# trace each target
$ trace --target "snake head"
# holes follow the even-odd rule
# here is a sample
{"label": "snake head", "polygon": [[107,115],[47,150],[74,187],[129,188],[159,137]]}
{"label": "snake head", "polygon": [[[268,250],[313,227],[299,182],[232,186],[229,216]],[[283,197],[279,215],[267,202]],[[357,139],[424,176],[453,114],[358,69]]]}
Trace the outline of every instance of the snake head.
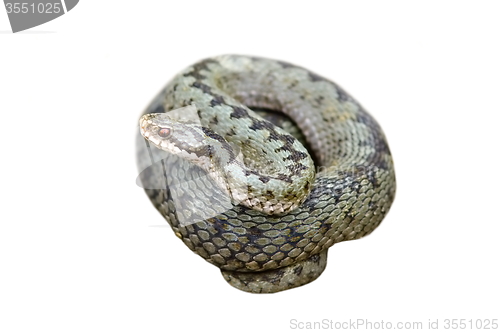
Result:
{"label": "snake head", "polygon": [[[201,125],[195,121],[188,119],[184,119],[177,117],[169,112],[165,113],[154,113],[143,115],[140,119],[140,132],[142,136],[158,148],[171,153],[180,153],[188,151],[194,151],[206,145]],[[181,113],[178,111],[184,111],[191,107],[185,107],[171,112]]]}
{"label": "snake head", "polygon": [[140,120],[140,132],[143,137],[159,149],[177,155],[198,165],[206,168],[207,164],[212,164],[215,156],[217,159],[216,164],[225,163],[234,159],[233,149],[224,138],[207,128],[202,126],[197,115],[197,108],[192,105],[164,113],[153,113],[143,115]]}

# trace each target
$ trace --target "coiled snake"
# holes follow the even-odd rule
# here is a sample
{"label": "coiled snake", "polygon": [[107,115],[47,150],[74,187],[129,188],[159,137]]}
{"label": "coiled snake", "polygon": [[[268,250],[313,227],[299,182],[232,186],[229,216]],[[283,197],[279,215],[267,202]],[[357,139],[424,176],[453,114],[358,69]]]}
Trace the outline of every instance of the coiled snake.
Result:
{"label": "coiled snake", "polygon": [[179,74],[159,93],[141,117],[137,145],[137,158],[140,174],[139,180],[154,205],[171,226],[177,236],[193,251],[220,268],[225,279],[236,288],[253,293],[271,293],[303,285],[316,279],[326,267],[327,249],[335,243],[360,238],[372,232],[380,223],[388,211],[395,196],[395,177],[392,158],[384,135],[379,125],[355,100],[336,84],[307,70],[285,62],[247,56],[225,55],[200,61]]}

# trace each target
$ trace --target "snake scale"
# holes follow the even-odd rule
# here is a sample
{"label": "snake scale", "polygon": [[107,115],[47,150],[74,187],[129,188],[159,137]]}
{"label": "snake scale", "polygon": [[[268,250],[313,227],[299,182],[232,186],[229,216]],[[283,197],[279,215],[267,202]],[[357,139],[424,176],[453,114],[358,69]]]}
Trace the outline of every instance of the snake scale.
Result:
{"label": "snake scale", "polygon": [[189,67],[173,78],[155,98],[143,113],[137,138],[137,160],[140,173],[139,180],[153,204],[168,222],[177,236],[193,251],[209,262],[219,267],[225,279],[234,287],[252,293],[272,293],[300,286],[315,280],[323,271],[326,265],[328,248],[338,242],[360,238],[372,232],[386,215],[394,199],[396,186],[393,162],[387,142],[380,126],[354,99],[335,83],[305,69],[282,61],[238,55],[224,55],[203,60]]}

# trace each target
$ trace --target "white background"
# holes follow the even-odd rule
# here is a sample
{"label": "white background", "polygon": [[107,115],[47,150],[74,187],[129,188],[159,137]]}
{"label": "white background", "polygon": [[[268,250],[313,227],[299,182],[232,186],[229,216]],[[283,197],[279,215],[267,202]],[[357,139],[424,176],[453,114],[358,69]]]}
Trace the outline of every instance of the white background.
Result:
{"label": "white background", "polygon": [[[422,321],[426,329],[429,318],[443,327],[446,319],[499,319],[499,175],[500,3],[493,1],[190,1],[83,1],[66,15],[23,33],[11,34],[6,12],[0,9],[0,107],[1,117],[0,332],[198,332],[292,332],[291,320],[343,322],[362,318],[374,322]],[[216,268],[195,255],[177,238],[135,182],[134,137],[140,112],[174,74],[201,58],[226,53],[248,54],[280,59],[304,66],[339,83],[366,107],[383,127],[395,159],[398,187],[394,206],[380,227],[365,239],[337,244],[330,249],[327,269],[318,280],[306,286],[272,295],[251,295],[228,286]]]}

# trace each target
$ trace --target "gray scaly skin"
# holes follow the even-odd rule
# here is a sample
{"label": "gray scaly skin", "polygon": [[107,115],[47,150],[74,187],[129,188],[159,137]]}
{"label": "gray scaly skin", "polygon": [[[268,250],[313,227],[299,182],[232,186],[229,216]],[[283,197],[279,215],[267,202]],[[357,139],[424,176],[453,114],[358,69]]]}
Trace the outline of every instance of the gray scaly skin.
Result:
{"label": "gray scaly skin", "polygon": [[[200,61],[177,75],[157,96],[146,110],[141,120],[137,152],[140,180],[153,204],[165,218],[179,238],[193,251],[220,268],[225,279],[236,288],[253,293],[272,293],[300,286],[316,279],[326,267],[327,249],[335,243],[360,238],[372,232],[386,215],[394,199],[396,185],[392,158],[384,135],[379,125],[358,103],[336,84],[303,68],[275,60],[233,55],[226,55]],[[303,135],[302,142],[278,126]],[[269,110],[283,112],[284,116]]]}
{"label": "gray scaly skin", "polygon": [[[310,191],[314,176],[314,164],[306,149],[298,140],[267,121],[261,121],[261,133],[267,133],[266,138],[255,136],[253,131],[245,131],[232,135],[233,139],[238,136],[237,142],[242,148],[238,155],[231,145],[221,136],[201,124],[198,114],[199,110],[194,106],[177,109],[175,112],[146,114],[142,117],[140,123],[140,133],[156,147],[181,157],[199,166],[212,176],[220,188],[227,189],[226,195],[233,201],[267,214],[276,214],[289,212],[298,207],[306,198]],[[281,140],[272,140],[271,138],[278,135],[287,140],[286,147]],[[246,128],[244,123],[233,122],[235,127]],[[192,119],[186,119],[186,113],[190,113]],[[268,127],[263,132],[264,124]],[[259,157],[266,158],[259,161]]]}

